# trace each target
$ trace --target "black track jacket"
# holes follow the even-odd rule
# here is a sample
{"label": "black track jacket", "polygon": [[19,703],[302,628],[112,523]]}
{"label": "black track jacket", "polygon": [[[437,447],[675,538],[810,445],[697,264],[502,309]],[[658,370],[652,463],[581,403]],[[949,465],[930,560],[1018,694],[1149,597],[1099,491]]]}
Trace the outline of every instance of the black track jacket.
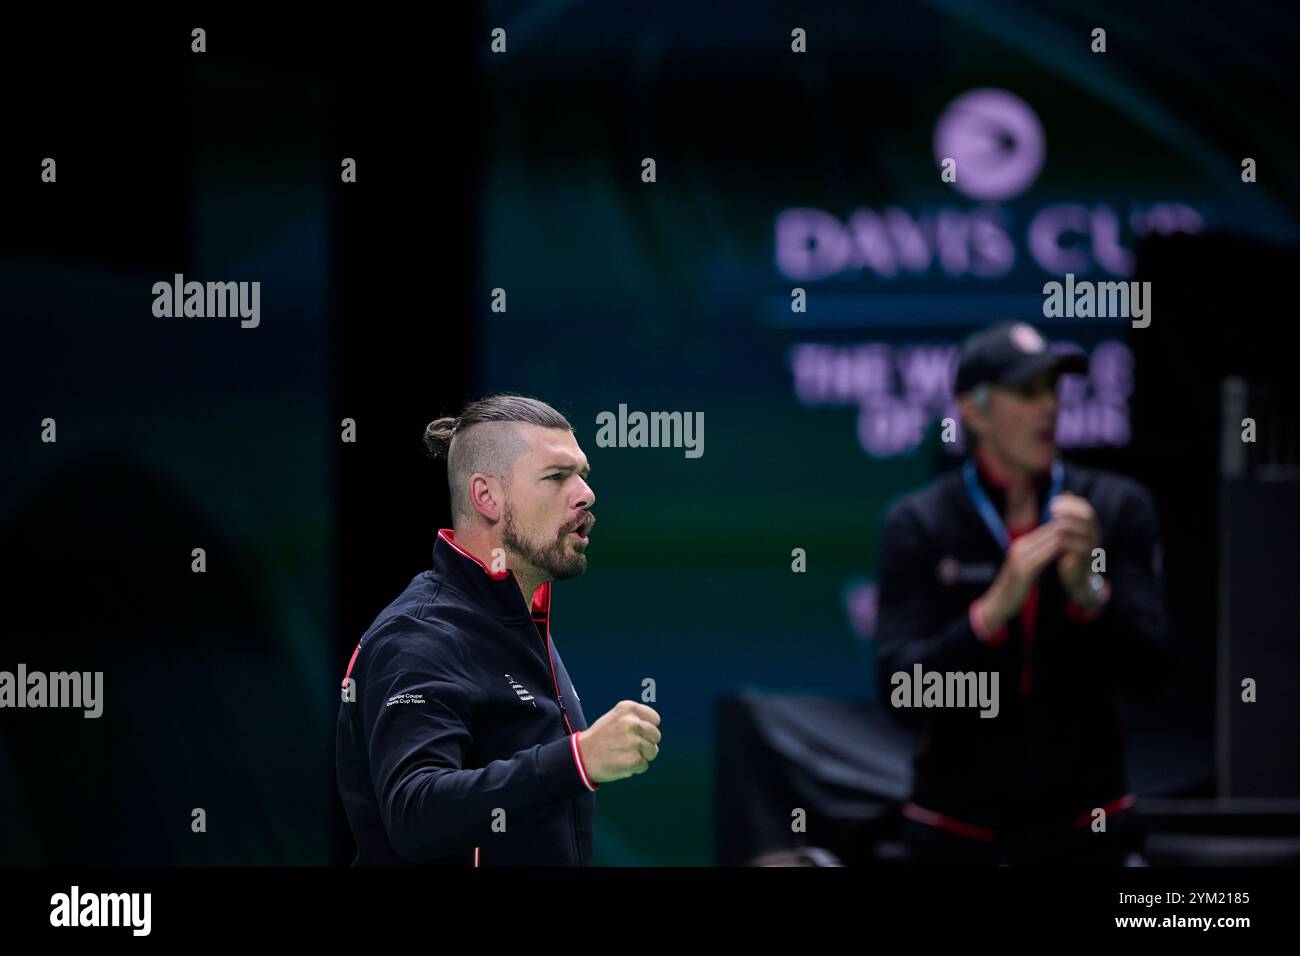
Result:
{"label": "black track jacket", "polygon": [[[1089,500],[1100,521],[1109,598],[1089,619],[1069,603],[1053,564],[1040,575],[1032,641],[1026,642],[1023,615],[997,635],[976,636],[984,622],[972,619],[971,604],[987,590],[1003,561],[1004,551],[980,513],[961,468],[896,503],[887,513],[881,540],[877,641],[878,685],[887,709],[920,728],[909,816],[981,840],[1042,827],[1084,825],[1094,808],[1124,809],[1132,803],[1125,778],[1116,692],[1122,687],[1148,688],[1164,669],[1166,628],[1157,520],[1150,494],[1139,483],[1111,473],[1065,464],[1061,473],[1062,488]],[[996,718],[981,718],[976,710],[891,707],[892,675],[920,666],[924,671],[999,672],[1000,709]],[[980,468],[971,472],[1000,516],[1006,499]],[[1048,488],[1040,487],[1040,506]]]}
{"label": "black track jacket", "polygon": [[455,544],[453,531],[443,529],[434,544],[434,569],[418,574],[402,594],[379,615],[358,643],[345,677],[337,724],[337,781],[358,852],[354,864],[420,864],[450,866],[589,865],[591,855],[595,783],[588,777],[576,738],[587,727],[576,692],[549,635],[551,583],[542,584],[528,609],[512,572],[494,572]]}

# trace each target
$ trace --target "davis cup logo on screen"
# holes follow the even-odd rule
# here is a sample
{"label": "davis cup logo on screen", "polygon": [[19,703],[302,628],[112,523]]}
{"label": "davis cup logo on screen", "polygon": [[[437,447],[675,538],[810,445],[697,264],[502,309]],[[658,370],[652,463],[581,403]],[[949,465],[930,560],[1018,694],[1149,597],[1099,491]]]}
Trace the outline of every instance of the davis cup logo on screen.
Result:
{"label": "davis cup logo on screen", "polygon": [[1008,199],[1022,193],[1035,182],[1043,166],[1045,155],[1044,131],[1035,113],[1025,101],[1006,90],[983,88],[968,92],[953,100],[936,124],[933,142],[936,161],[942,164],[945,158],[956,159],[958,174],[952,185],[960,192],[974,199],[996,201]]}
{"label": "davis cup logo on screen", "polygon": [[[932,146],[945,190],[954,189],[947,202],[914,209],[888,197],[877,207],[850,204],[832,209],[793,205],[778,210],[774,223],[774,263],[781,278],[802,283],[832,280],[862,282],[868,287],[910,280],[1002,280],[1026,262],[1053,276],[1096,272],[1127,278],[1137,269],[1133,243],[1149,235],[1195,234],[1204,231],[1205,220],[1197,209],[1180,201],[1086,202],[1055,194],[1045,183],[1043,204],[1013,210],[1000,205],[1034,188],[1046,166],[1046,133],[1034,109],[1021,97],[1004,89],[980,88],[960,94],[947,105],[934,126]],[[931,174],[921,166],[908,166],[906,181]],[[797,323],[810,326],[817,320],[811,312]]]}

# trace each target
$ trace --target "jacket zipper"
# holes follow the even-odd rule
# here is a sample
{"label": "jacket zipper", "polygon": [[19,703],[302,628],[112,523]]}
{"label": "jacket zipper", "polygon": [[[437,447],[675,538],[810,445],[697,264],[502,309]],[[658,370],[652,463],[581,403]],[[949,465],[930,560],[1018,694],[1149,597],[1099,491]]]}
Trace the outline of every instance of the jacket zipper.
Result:
{"label": "jacket zipper", "polygon": [[563,698],[558,686],[558,680],[550,651],[549,632],[549,619],[545,636],[538,635],[543,642],[550,674],[552,678],[555,699],[560,709],[562,718],[570,736],[574,732],[569,721]]}
{"label": "jacket zipper", "polygon": [[[561,715],[569,735],[572,736],[574,732],[568,717],[562,694],[559,689],[553,658],[550,651],[549,628],[549,613],[546,624],[546,633],[542,638],[553,683],[556,701],[561,711]],[[570,829],[575,865],[581,863],[581,855],[577,832],[577,825],[575,801],[570,800],[569,805]]]}

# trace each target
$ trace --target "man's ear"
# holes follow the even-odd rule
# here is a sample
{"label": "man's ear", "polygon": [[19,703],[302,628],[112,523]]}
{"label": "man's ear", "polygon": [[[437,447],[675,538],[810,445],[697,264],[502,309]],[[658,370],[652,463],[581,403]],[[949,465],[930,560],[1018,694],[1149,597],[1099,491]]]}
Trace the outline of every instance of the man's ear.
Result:
{"label": "man's ear", "polygon": [[983,433],[986,421],[985,415],[979,408],[970,394],[970,392],[958,397],[958,407],[965,429],[978,437]]}
{"label": "man's ear", "polygon": [[481,473],[474,473],[468,481],[468,492],[471,504],[478,513],[492,524],[502,519],[504,496],[501,482],[493,476]]}

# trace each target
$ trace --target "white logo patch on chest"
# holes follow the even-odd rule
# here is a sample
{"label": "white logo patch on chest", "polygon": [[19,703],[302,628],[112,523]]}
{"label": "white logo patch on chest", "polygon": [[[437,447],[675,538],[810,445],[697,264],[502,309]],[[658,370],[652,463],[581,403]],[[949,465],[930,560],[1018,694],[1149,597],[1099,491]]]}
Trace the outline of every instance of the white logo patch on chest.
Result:
{"label": "white logo patch on chest", "polygon": [[504,674],[506,679],[521,701],[531,702],[535,708],[537,705],[532,694],[518,682],[513,679],[509,674]]}
{"label": "white logo patch on chest", "polygon": [[941,583],[949,586],[961,583],[987,583],[993,581],[996,577],[998,569],[995,565],[987,563],[959,563],[953,556],[946,556],[936,565],[936,575]]}

